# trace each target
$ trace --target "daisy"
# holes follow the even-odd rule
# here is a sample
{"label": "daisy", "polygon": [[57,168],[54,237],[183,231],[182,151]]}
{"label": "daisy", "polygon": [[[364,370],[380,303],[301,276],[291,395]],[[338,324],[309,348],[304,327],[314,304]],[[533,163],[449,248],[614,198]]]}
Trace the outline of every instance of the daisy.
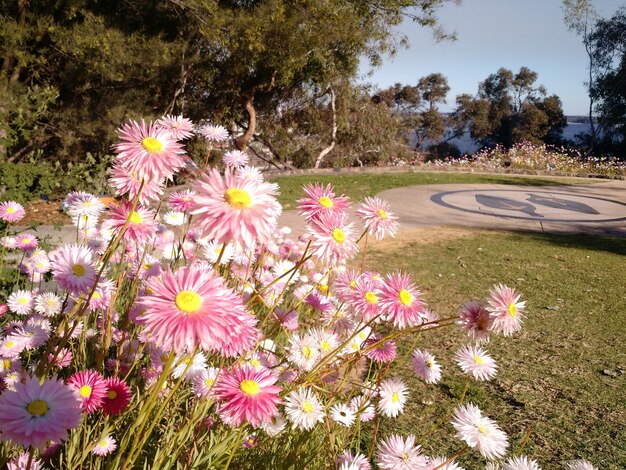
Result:
{"label": "daisy", "polygon": [[378,363],[385,363],[392,362],[396,356],[396,344],[392,341],[381,341],[377,335],[373,335],[364,343],[365,350],[364,352],[365,356]]}
{"label": "daisy", "polygon": [[234,258],[235,254],[235,248],[231,245],[218,244],[212,241],[207,243],[201,243],[202,249],[202,255],[211,263],[216,263],[219,258],[220,262],[220,265],[226,265]]}
{"label": "daisy", "polygon": [[463,468],[456,464],[454,461],[447,463],[448,458],[444,456],[439,456],[430,459],[431,468],[437,468],[437,470],[463,470]]}
{"label": "daisy", "polygon": [[131,201],[122,201],[119,205],[111,206],[109,213],[109,218],[105,223],[107,227],[112,229],[116,233],[120,231],[127,224],[126,228],[122,236],[123,240],[130,241],[139,244],[145,243],[151,239],[155,234],[157,226],[155,218],[155,210],[137,204],[133,211]]}
{"label": "daisy", "polygon": [[0,439],[9,440],[25,447],[39,447],[51,440],[58,441],[66,440],[68,436],[68,430],[75,428],[80,424],[81,418],[80,405],[73,391],[58,379],[47,379],[41,385],[37,377],[27,377],[24,383],[19,382],[13,383],[13,390],[6,390],[0,397]]}
{"label": "daisy", "polygon": [[139,178],[148,181],[158,181],[171,178],[175,172],[185,166],[185,162],[181,155],[185,154],[182,145],[176,141],[169,131],[153,124],[146,124],[143,119],[139,122],[133,121],[123,125],[117,132],[121,142],[114,145],[118,164],[130,172],[136,172]]}
{"label": "daisy", "polygon": [[237,168],[242,167],[247,165],[249,161],[249,156],[244,152],[237,150],[232,150],[224,154],[222,158],[225,165],[230,168]]}
{"label": "daisy", "polygon": [[35,349],[41,346],[47,342],[49,338],[49,326],[48,331],[36,325],[27,324],[25,326],[16,328],[11,337],[19,343],[23,345],[24,349]]}
{"label": "daisy", "polygon": [[189,189],[183,191],[179,191],[171,193],[168,199],[168,204],[171,209],[182,212],[187,212],[190,208],[193,202],[196,192]]}
{"label": "daisy", "polygon": [[301,337],[297,332],[289,338],[289,346],[287,347],[288,355],[288,360],[293,364],[302,370],[309,371],[313,368],[320,358],[320,351],[318,347],[318,342],[314,336],[309,334],[304,335]]}
{"label": "daisy", "polygon": [[212,391],[219,374],[220,369],[213,367],[209,367],[204,369],[193,376],[192,383],[192,388],[196,396],[205,397],[209,396],[213,396]]}
{"label": "daisy", "polygon": [[175,211],[167,211],[163,216],[163,222],[170,225],[175,226],[182,226],[186,221],[186,217],[183,212]]}
{"label": "daisy", "polygon": [[258,336],[255,317],[248,312],[244,306],[242,298],[229,288],[221,277],[211,271],[198,269],[194,265],[181,267],[175,273],[169,270],[163,273],[161,279],[151,278],[145,282],[149,292],[138,298],[138,305],[145,311],[135,321],[144,325],[144,331],[150,335],[157,345],[167,350],[175,350],[178,354],[186,349],[193,350],[198,347],[206,351],[218,352],[226,356],[237,356],[251,349],[254,345]]}
{"label": "daisy", "polygon": [[367,422],[372,420],[375,416],[375,410],[374,406],[371,402],[371,398],[364,394],[365,395],[359,395],[353,398],[350,402],[350,407],[352,411],[356,414],[361,422]]}
{"label": "daisy", "polygon": [[598,469],[589,462],[585,460],[575,460],[567,463],[566,462],[567,468],[569,470],[596,470]]}
{"label": "daisy", "polygon": [[34,305],[34,301],[31,291],[19,290],[10,295],[7,300],[6,306],[14,313],[20,315],[24,315],[28,314]]}
{"label": "daisy", "polygon": [[278,413],[277,405],[281,403],[281,398],[277,395],[282,391],[281,387],[274,385],[278,377],[268,369],[257,370],[252,367],[246,365],[241,367],[236,367],[222,372],[217,383],[214,387],[213,394],[220,402],[220,414],[226,421],[235,426],[239,426],[245,422],[249,422],[254,427],[258,426],[263,422],[267,422]]}
{"label": "daisy", "polygon": [[142,186],[142,180],[136,171],[131,171],[124,167],[117,161],[109,171],[109,175],[108,183],[114,189],[117,196],[124,196],[129,200],[134,200],[141,188],[138,198],[138,203],[144,205],[148,204],[152,201],[158,201],[164,192],[165,188],[164,183],[166,179],[154,180],[144,180]]}
{"label": "daisy", "polygon": [[495,422],[488,418],[482,416],[480,409],[471,403],[466,405],[462,405],[456,408],[452,423],[457,432],[455,436],[464,441],[472,448],[476,449],[486,458],[491,460],[502,458],[506,453],[508,446],[508,440],[507,436],[498,426]]}
{"label": "daisy", "polygon": [[290,392],[285,399],[285,412],[288,418],[292,423],[294,429],[299,428],[309,431],[314,427],[316,423],[323,421],[325,415],[323,407],[314,393],[309,387],[297,389]]}
{"label": "daisy", "polygon": [[354,282],[354,287],[351,286],[352,290],[351,295],[346,296],[348,301],[363,321],[367,322],[373,319],[381,313],[378,287],[381,284],[371,279],[363,276],[357,281]]}
{"label": "daisy", "polygon": [[350,427],[355,422],[356,416],[353,410],[346,405],[341,403],[339,403],[332,406],[330,410],[330,417],[336,422],[346,427]]}
{"label": "daisy", "polygon": [[397,329],[403,329],[407,327],[416,326],[423,322],[423,318],[422,313],[425,307],[420,293],[408,274],[398,272],[393,274],[388,274],[380,288],[379,300],[381,309],[386,320],[391,322]]}
{"label": "daisy", "polygon": [[100,199],[94,195],[87,193],[81,192],[76,195],[66,199],[64,203],[67,212],[72,218],[77,217],[86,216],[91,220],[97,220],[100,215],[105,209],[104,205]]}
{"label": "daisy", "polygon": [[314,218],[309,220],[310,223],[307,230],[311,240],[311,252],[324,263],[330,266],[331,265],[343,264],[354,257],[358,251],[358,246],[356,243],[356,235],[354,231],[354,224],[347,222],[344,213],[327,213],[323,212]]}
{"label": "daisy", "polygon": [[93,287],[97,275],[93,259],[93,252],[88,248],[82,245],[68,244],[50,253],[50,257],[52,264],[52,271],[54,279],[60,288],[75,294],[84,293]]}
{"label": "daisy", "polygon": [[465,346],[455,354],[455,358],[458,364],[464,372],[472,375],[477,380],[489,380],[495,376],[497,370],[497,366],[493,358],[487,354],[488,353],[478,346]]}
{"label": "daisy", "polygon": [[371,470],[371,466],[365,455],[358,453],[355,455],[346,449],[339,457],[336,462],[337,470]]}
{"label": "daisy", "polygon": [[437,383],[441,378],[441,366],[436,362],[435,357],[426,350],[416,349],[412,354],[413,363],[414,369],[418,377],[422,378],[426,383],[431,384]]}
{"label": "daisy", "polygon": [[32,234],[27,232],[19,235],[15,237],[15,246],[18,250],[27,251],[34,250],[38,245],[38,240],[36,236]]}
{"label": "daisy", "polygon": [[299,213],[307,219],[317,218],[322,213],[337,213],[342,214],[346,213],[349,207],[349,198],[345,196],[336,197],[332,185],[329,184],[325,187],[317,183],[306,185],[303,189],[307,197],[297,200]]}
{"label": "daisy", "polygon": [[403,412],[403,408],[408,396],[408,389],[401,379],[397,378],[392,378],[384,381],[380,384],[378,410],[384,415],[388,417],[394,418]]}
{"label": "daisy", "polygon": [[419,445],[415,445],[415,436],[411,435],[407,436],[406,440],[399,436],[394,434],[382,440],[378,445],[377,460],[378,467],[382,470],[414,470],[431,468],[428,464],[428,458],[421,454],[421,449]]}
{"label": "daisy", "polygon": [[514,457],[506,460],[503,466],[503,470],[541,470],[537,462],[534,460],[524,456]]}
{"label": "daisy", "polygon": [[25,211],[24,207],[20,204],[16,202],[12,201],[8,201],[0,203],[0,219],[6,222],[13,223],[20,221],[25,215]]}
{"label": "daisy", "polygon": [[41,470],[44,468],[41,460],[35,458],[31,459],[30,464],[29,463],[29,453],[21,453],[11,461],[7,465],[7,470]]}
{"label": "daisy", "polygon": [[92,452],[96,455],[101,457],[108,455],[114,451],[117,447],[115,439],[110,436],[106,436],[101,438],[98,442],[94,444]]}
{"label": "daisy", "polygon": [[376,197],[366,197],[355,214],[364,222],[366,230],[377,240],[381,240],[387,236],[395,237],[398,227],[397,217],[390,211],[390,207],[388,203]]}
{"label": "daisy", "polygon": [[190,210],[190,214],[195,215],[195,226],[202,231],[204,236],[211,239],[220,244],[233,242],[243,248],[252,248],[257,242],[262,244],[271,239],[277,228],[277,219],[283,209],[276,199],[278,189],[277,185],[261,181],[256,181],[244,179],[227,168],[223,178],[215,168],[194,182],[193,189],[198,193]]}
{"label": "daisy", "polygon": [[525,301],[519,302],[520,296],[516,294],[515,290],[504,285],[500,284],[490,290],[491,299],[488,302],[489,306],[487,308],[493,318],[491,326],[491,330],[496,333],[501,333],[505,336],[509,336],[516,332],[521,330],[522,322],[524,314]]}
{"label": "daisy", "polygon": [[193,135],[193,122],[181,115],[166,115],[155,122],[155,128],[162,128],[169,132],[174,139],[178,141],[189,138]]}
{"label": "daisy", "polygon": [[107,385],[105,379],[97,372],[93,370],[87,370],[78,372],[71,376],[67,383],[68,386],[77,391],[81,401],[81,406],[84,411],[88,413],[92,413],[101,408],[107,392]]}
{"label": "daisy", "polygon": [[108,415],[118,415],[126,409],[132,398],[132,395],[129,387],[123,380],[116,377],[110,377],[105,379],[106,387],[106,395],[103,400],[102,409],[103,414]]}
{"label": "daisy", "polygon": [[223,127],[219,125],[206,124],[199,128],[197,132],[208,141],[218,143],[225,141],[228,137],[228,131]]}
{"label": "daisy", "polygon": [[26,345],[24,339],[12,334],[0,339],[0,357],[9,358],[16,358],[20,353],[26,349]]}
{"label": "daisy", "polygon": [[199,351],[191,357],[185,352],[177,357],[174,363],[178,365],[172,370],[171,374],[173,378],[180,378],[184,373],[186,380],[192,381],[194,376],[205,370],[206,366],[206,357],[203,352]]}
{"label": "daisy", "polygon": [[270,420],[266,422],[262,422],[260,426],[270,437],[274,437],[280,434],[284,429],[286,424],[283,418],[279,415],[275,415],[270,418]]}
{"label": "daisy", "polygon": [[459,314],[460,318],[457,323],[468,332],[468,336],[478,342],[488,342],[489,338],[490,330],[493,320],[488,310],[481,304],[477,302],[468,302],[461,307]]}

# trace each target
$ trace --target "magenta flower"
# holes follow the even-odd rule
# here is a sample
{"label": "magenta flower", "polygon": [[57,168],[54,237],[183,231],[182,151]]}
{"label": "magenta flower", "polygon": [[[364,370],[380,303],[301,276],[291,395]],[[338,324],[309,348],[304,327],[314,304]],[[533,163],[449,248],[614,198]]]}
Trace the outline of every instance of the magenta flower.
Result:
{"label": "magenta flower", "polygon": [[15,382],[12,390],[5,390],[0,397],[0,439],[9,440],[25,447],[39,447],[51,440],[60,441],[68,439],[68,430],[75,428],[80,424],[81,419],[80,404],[74,392],[59,379],[47,379],[41,385],[36,377],[31,377],[26,379],[25,383]]}
{"label": "magenta flower", "polygon": [[230,356],[235,356],[251,349],[257,341],[256,318],[245,309],[242,299],[226,286],[222,278],[208,270],[200,270],[194,266],[182,267],[175,272],[168,271],[164,272],[161,279],[151,278],[146,282],[149,293],[139,298],[138,303],[144,311],[136,321],[144,325],[144,329],[160,347],[180,353],[187,349],[191,351],[196,347]]}
{"label": "magenta flower", "polygon": [[103,399],[102,408],[103,414],[108,415],[118,415],[123,411],[124,411],[129,404],[132,398],[132,394],[127,384],[121,379],[117,377],[110,377],[105,379],[106,389],[106,394]]}
{"label": "magenta flower", "polygon": [[185,190],[171,193],[168,199],[168,205],[174,210],[182,212],[187,212],[191,207],[194,201],[196,193],[188,189]]}
{"label": "magenta flower", "polygon": [[377,459],[378,467],[382,470],[415,470],[433,468],[429,466],[429,461],[427,457],[421,453],[421,449],[419,445],[415,445],[415,436],[411,435],[407,436],[406,440],[399,436],[394,434],[382,440],[378,446]]}
{"label": "magenta flower", "polygon": [[172,136],[177,141],[189,138],[193,135],[193,128],[194,126],[192,121],[180,115],[166,115],[155,122],[155,128],[160,128],[169,132]]}
{"label": "magenta flower", "polygon": [[358,251],[353,223],[347,223],[344,213],[323,213],[317,214],[316,218],[309,220],[310,224],[308,228],[308,232],[311,238],[311,249],[313,254],[323,262],[329,265],[334,265],[343,264],[355,256]]}
{"label": "magenta flower", "polygon": [[88,413],[92,413],[101,408],[107,391],[107,387],[105,379],[96,371],[92,370],[88,370],[78,372],[71,376],[67,382],[68,386],[76,390],[81,401],[81,406],[84,411]]}
{"label": "magenta flower", "polygon": [[493,287],[490,293],[491,297],[488,302],[489,306],[487,308],[493,318],[491,326],[491,330],[497,333],[501,333],[505,336],[509,336],[516,332],[521,330],[524,315],[525,301],[520,302],[520,295],[517,295],[514,289],[501,284]]}
{"label": "magenta flower", "polygon": [[325,187],[317,183],[306,185],[303,189],[307,197],[298,200],[298,209],[301,215],[308,219],[312,219],[317,217],[323,213],[334,213],[345,214],[349,206],[349,198],[345,196],[336,197],[332,185],[329,184]]}
{"label": "magenta flower", "polygon": [[388,274],[380,288],[380,292],[379,296],[381,309],[386,320],[391,322],[396,328],[403,329],[407,327],[416,326],[423,322],[423,313],[425,306],[420,293],[408,274],[399,272],[392,274]]}
{"label": "magenta flower", "polygon": [[388,203],[376,197],[366,197],[355,214],[364,222],[368,234],[372,235],[375,239],[380,240],[387,236],[395,237],[398,227],[397,217],[390,211],[390,207]]}
{"label": "magenta flower", "polygon": [[52,272],[55,280],[60,288],[77,294],[86,292],[93,287],[97,274],[94,263],[93,256],[93,252],[88,248],[82,245],[68,244],[50,253],[50,257],[52,265]]}
{"label": "magenta flower", "polygon": [[138,205],[132,211],[132,203],[128,201],[122,201],[121,205],[115,205],[110,208],[109,215],[109,219],[105,222],[107,226],[114,230],[115,232],[119,232],[128,220],[128,225],[122,237],[123,239],[137,243],[145,243],[155,235],[157,224],[155,220],[155,211],[149,208]]}
{"label": "magenta flower", "polygon": [[24,207],[20,204],[16,202],[12,201],[8,201],[0,203],[0,219],[10,223],[14,223],[20,221],[25,215],[25,211]]}
{"label": "magenta flower", "polygon": [[396,344],[392,341],[384,341],[380,342],[380,340],[375,334],[365,342],[365,356],[374,361],[380,363],[392,362],[396,356]]}
{"label": "magenta flower", "polygon": [[225,421],[234,426],[238,426],[246,422],[256,427],[265,422],[270,422],[272,417],[278,414],[277,405],[281,403],[281,399],[278,395],[282,388],[274,385],[279,378],[268,369],[263,368],[259,370],[247,365],[241,367],[237,366],[230,370],[226,370],[221,373],[213,390],[214,395],[220,402],[220,414]]}
{"label": "magenta flower", "polygon": [[28,233],[23,233],[15,237],[15,248],[20,249],[18,250],[25,251],[34,250],[38,245],[38,240],[36,236],[32,234],[27,232]]}
{"label": "magenta flower", "polygon": [[481,304],[477,302],[468,302],[461,307],[459,314],[460,318],[457,323],[468,332],[468,336],[478,342],[488,342],[489,340],[490,329],[493,322],[493,319],[486,308]]}

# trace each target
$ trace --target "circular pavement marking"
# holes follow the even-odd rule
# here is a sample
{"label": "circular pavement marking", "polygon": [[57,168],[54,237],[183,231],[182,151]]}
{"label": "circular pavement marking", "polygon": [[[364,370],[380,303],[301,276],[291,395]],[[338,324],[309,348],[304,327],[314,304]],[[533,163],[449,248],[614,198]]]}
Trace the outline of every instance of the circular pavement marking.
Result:
{"label": "circular pavement marking", "polygon": [[604,198],[569,193],[533,190],[484,189],[439,192],[431,196],[431,200],[436,204],[456,210],[488,216],[540,221],[582,223],[614,222],[626,220],[626,203]]}

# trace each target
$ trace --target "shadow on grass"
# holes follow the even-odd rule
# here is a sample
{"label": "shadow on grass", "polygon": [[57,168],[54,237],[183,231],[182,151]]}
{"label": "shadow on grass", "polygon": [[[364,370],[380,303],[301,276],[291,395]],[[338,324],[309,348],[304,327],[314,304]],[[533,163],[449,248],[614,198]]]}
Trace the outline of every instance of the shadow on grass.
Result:
{"label": "shadow on grass", "polygon": [[614,253],[619,255],[626,256],[626,238],[602,236],[578,235],[568,235],[530,232],[517,232],[518,235],[527,238],[531,238],[537,241],[565,248],[576,248]]}

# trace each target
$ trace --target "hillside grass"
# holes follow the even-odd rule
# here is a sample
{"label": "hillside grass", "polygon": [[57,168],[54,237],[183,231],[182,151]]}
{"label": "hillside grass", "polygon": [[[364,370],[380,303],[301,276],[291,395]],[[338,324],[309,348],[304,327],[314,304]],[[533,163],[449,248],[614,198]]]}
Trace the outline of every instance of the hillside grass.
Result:
{"label": "hillside grass", "polygon": [[[495,419],[511,438],[511,450],[537,458],[544,470],[563,468],[563,462],[577,458],[586,458],[598,468],[615,469],[626,468],[626,352],[624,345],[626,322],[625,269],[626,239],[488,232],[476,232],[462,238],[445,237],[432,243],[416,240],[398,244],[387,249],[374,249],[367,254],[365,266],[380,272],[402,269],[413,275],[430,307],[444,317],[455,315],[460,305],[468,300],[484,299],[493,285],[500,282],[516,288],[527,302],[527,315],[522,333],[511,338],[493,337],[487,348],[499,365],[498,375],[490,382],[471,382],[464,399],[481,407],[486,415]],[[414,433],[428,455],[455,455],[464,445],[451,437],[455,432],[448,422],[455,404],[461,399],[467,380],[453,361],[454,352],[464,343],[465,335],[456,328],[423,333],[420,338],[402,341],[399,350],[406,354],[416,347],[429,349],[445,368],[440,384],[427,385],[415,378],[409,360],[399,361],[397,372],[408,382],[411,393],[404,414],[397,420],[385,422],[381,428],[383,435],[398,431],[404,434]],[[458,463],[467,469],[483,468],[484,462],[471,451],[461,456]],[[436,429],[431,429],[435,422],[447,423]]]}

